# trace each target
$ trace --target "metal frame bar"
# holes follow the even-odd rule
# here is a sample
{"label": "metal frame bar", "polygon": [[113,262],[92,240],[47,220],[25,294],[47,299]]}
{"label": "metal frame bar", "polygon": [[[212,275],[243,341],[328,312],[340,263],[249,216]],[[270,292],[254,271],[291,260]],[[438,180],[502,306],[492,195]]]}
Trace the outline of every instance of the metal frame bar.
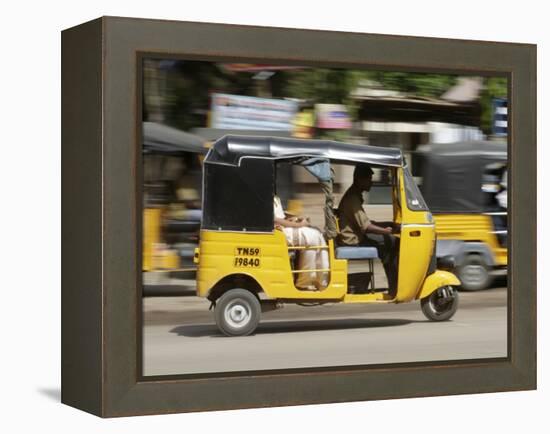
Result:
{"label": "metal frame bar", "polygon": [[297,273],[314,272],[329,272],[332,270],[328,269],[304,269],[300,270],[291,270],[291,273]]}
{"label": "metal frame bar", "polygon": [[371,274],[370,282],[371,286],[371,291],[374,292],[376,288],[375,283],[374,265],[374,261],[373,259],[369,259],[368,261],[369,265],[369,271]]}
{"label": "metal frame bar", "polygon": [[289,251],[292,250],[329,250],[329,246],[289,246],[287,247]]}

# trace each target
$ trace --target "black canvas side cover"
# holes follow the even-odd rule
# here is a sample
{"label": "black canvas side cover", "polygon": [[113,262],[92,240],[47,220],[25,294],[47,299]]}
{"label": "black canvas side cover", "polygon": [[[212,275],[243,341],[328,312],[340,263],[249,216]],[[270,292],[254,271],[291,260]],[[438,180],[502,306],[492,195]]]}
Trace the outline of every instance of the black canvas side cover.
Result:
{"label": "black canvas side cover", "polygon": [[204,201],[202,229],[232,231],[273,232],[273,224],[274,164],[273,160],[252,158],[246,158],[241,160],[240,166],[213,164],[205,164],[204,181]]}

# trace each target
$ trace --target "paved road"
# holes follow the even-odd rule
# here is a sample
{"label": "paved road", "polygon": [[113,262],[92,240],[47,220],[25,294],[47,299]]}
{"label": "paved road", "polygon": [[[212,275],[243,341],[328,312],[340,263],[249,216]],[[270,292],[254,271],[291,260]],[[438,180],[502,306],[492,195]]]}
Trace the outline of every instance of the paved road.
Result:
{"label": "paved road", "polygon": [[507,289],[501,287],[475,293],[460,292],[459,310],[451,322],[437,323],[427,321],[421,312],[418,302],[399,305],[346,305],[338,304],[313,307],[287,306],[279,310],[263,314],[261,324],[253,336],[228,338],[221,335],[214,324],[212,312],[208,312],[209,301],[192,296],[182,297],[153,297],[144,299],[144,375],[161,375],[330,366],[505,357],[507,352]]}

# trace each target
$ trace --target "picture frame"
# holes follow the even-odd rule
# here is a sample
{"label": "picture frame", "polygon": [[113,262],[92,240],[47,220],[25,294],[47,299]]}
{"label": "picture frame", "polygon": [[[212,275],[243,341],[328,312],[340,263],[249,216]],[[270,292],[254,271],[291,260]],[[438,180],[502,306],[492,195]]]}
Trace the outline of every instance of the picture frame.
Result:
{"label": "picture frame", "polygon": [[[104,17],[62,31],[62,402],[101,417],[108,417],[368,400],[536,389],[536,45],[290,29],[109,17]],[[141,194],[140,185],[141,58],[152,54],[190,59],[272,63],[289,62],[317,65],[427,72],[444,72],[504,75],[508,77],[510,101],[508,119],[510,231],[508,313],[508,358],[469,360],[233,373],[199,374],[157,378],[141,376]]]}

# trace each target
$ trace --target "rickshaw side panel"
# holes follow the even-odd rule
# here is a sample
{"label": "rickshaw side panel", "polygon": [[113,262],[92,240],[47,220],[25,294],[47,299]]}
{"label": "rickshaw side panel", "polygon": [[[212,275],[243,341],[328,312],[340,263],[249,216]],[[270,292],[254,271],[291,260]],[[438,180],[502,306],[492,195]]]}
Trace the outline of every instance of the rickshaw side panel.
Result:
{"label": "rickshaw side panel", "polygon": [[436,232],[439,240],[460,240],[466,242],[480,242],[486,244],[492,254],[492,259],[497,266],[507,266],[507,248],[501,247],[496,236],[493,232],[494,230],[493,223],[490,215],[476,214],[438,214],[434,216],[436,224]]}
{"label": "rickshaw side panel", "polygon": [[416,296],[426,276],[434,249],[435,232],[433,227],[426,225],[403,224],[401,230],[401,237],[399,254],[398,275],[398,288],[396,301],[403,302],[413,300]]}
{"label": "rickshaw side panel", "polygon": [[407,197],[405,189],[405,181],[402,168],[398,172],[398,182],[400,199],[401,229],[399,248],[398,277],[396,302],[405,302],[413,300],[418,293],[426,277],[435,247],[435,229],[429,211],[412,211],[407,204]]}
{"label": "rickshaw side panel", "polygon": [[199,254],[199,264],[197,276],[197,295],[201,297],[208,297],[211,292],[222,279],[235,275],[245,275],[255,280],[260,286],[267,299],[342,299],[345,295],[347,284],[347,261],[335,260],[333,244],[329,246],[329,255],[331,263],[330,285],[322,291],[306,291],[296,289],[290,264],[288,249],[285,236],[281,231],[276,230],[271,233],[254,233],[214,231],[202,230]]}
{"label": "rickshaw side panel", "polygon": [[[287,253],[286,260],[281,251],[280,244],[275,234],[267,233],[257,233],[208,231],[202,230],[201,234],[199,252],[199,263],[197,277],[197,296],[207,297],[216,284],[228,276],[239,274],[244,274],[253,278],[262,288],[268,294],[269,289],[280,287],[284,287],[290,283],[290,266]],[[246,251],[242,249],[254,249]]]}
{"label": "rickshaw side panel", "polygon": [[495,263],[499,266],[507,267],[508,263],[508,249],[506,248],[498,247],[494,251],[493,250]]}

